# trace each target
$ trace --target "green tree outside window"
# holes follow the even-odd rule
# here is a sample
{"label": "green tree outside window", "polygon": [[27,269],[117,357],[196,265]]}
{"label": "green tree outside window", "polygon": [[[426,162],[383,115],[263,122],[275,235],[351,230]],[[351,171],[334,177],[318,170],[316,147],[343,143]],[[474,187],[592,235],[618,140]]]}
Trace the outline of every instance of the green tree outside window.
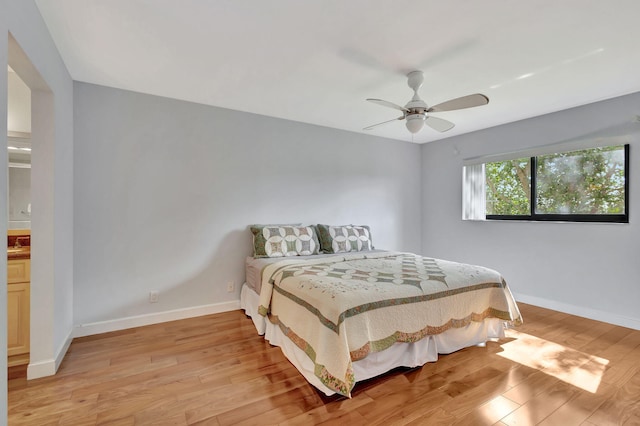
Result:
{"label": "green tree outside window", "polygon": [[[625,209],[625,145],[597,148],[489,163],[485,164],[486,215],[519,216],[531,216],[531,182],[535,181],[535,214],[572,215],[611,215],[626,214]],[[536,164],[533,180],[531,173],[532,163]]]}

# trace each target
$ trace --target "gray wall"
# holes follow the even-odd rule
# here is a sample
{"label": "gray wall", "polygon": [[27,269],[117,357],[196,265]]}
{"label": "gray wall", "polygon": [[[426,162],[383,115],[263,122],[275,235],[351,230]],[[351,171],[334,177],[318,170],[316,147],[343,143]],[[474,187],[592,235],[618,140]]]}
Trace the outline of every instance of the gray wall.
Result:
{"label": "gray wall", "polygon": [[[244,259],[251,254],[251,234],[247,227],[251,223],[289,223],[370,224],[375,247],[420,252],[420,146],[412,144],[229,110],[76,82],[74,87],[75,99],[75,261],[74,320],[77,325],[237,300],[244,277]],[[148,302],[149,291],[159,291],[159,303]],[[226,283],[233,279],[237,291],[227,294]]]}
{"label": "gray wall", "polygon": [[[519,300],[640,329],[640,263],[638,259],[640,251],[640,171],[636,169],[640,162],[640,124],[631,122],[640,111],[640,93],[618,98],[427,144],[422,146],[423,206],[422,215],[422,248],[425,255],[484,265],[501,271]],[[614,139],[630,143],[630,224],[544,223],[495,221],[461,221],[461,187],[463,159],[528,149],[575,138],[592,139],[594,134],[607,141]]]}

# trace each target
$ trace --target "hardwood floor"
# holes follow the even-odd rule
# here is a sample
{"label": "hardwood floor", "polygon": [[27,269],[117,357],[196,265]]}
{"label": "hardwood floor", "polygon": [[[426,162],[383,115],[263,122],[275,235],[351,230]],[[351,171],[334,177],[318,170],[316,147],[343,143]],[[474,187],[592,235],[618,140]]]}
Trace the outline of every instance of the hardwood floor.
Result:
{"label": "hardwood floor", "polygon": [[325,424],[375,425],[382,424],[432,425],[437,424],[475,425],[590,425],[640,424],[640,332],[520,303],[525,325],[509,331],[507,338],[443,356],[438,361],[413,370],[397,370],[375,379],[357,384],[352,399],[323,396],[310,386],[282,355],[279,348],[272,347],[257,335],[252,323],[241,311],[237,311],[75,339],[56,376],[29,381],[23,378],[8,380],[9,425],[211,425],[274,424],[298,425]]}

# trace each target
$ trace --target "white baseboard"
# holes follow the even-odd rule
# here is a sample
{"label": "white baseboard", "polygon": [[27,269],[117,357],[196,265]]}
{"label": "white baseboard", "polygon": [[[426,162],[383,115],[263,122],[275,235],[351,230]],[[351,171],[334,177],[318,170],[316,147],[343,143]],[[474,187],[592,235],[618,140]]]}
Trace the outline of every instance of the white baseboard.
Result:
{"label": "white baseboard", "polygon": [[79,325],[74,328],[73,337],[80,337],[104,333],[142,326],[177,320],[212,314],[231,311],[240,309],[240,300],[232,301],[173,310],[155,313],[141,315]]}
{"label": "white baseboard", "polygon": [[33,363],[29,363],[27,370],[27,380],[30,380],[54,375],[56,372],[56,363],[54,359],[45,360]]}
{"label": "white baseboard", "polygon": [[29,364],[27,368],[27,379],[30,380],[54,375],[57,371],[66,354],[73,339],[73,330],[70,330],[64,342],[60,346],[57,351],[54,359],[45,360]]}
{"label": "white baseboard", "polygon": [[65,340],[58,350],[55,357],[55,371],[57,371],[67,352],[71,344],[73,339],[73,334],[74,332],[72,328],[69,332]]}
{"label": "white baseboard", "polygon": [[609,312],[577,306],[543,298],[521,294],[514,293],[514,296],[517,301],[578,316],[605,322],[624,327],[640,330],[640,318],[634,318],[622,316]]}

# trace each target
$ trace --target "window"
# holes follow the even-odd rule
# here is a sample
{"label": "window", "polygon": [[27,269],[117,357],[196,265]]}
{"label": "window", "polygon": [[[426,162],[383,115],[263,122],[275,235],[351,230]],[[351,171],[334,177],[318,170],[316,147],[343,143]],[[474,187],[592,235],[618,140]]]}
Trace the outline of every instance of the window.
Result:
{"label": "window", "polygon": [[[465,167],[464,180],[464,219],[539,220],[590,222],[619,222],[628,223],[628,179],[629,145],[618,145],[491,162]],[[472,183],[474,191],[468,190]]]}
{"label": "window", "polygon": [[509,216],[528,216],[530,212],[531,188],[531,166],[532,162],[530,158],[522,158],[506,161],[485,163],[486,216],[504,215]]}

